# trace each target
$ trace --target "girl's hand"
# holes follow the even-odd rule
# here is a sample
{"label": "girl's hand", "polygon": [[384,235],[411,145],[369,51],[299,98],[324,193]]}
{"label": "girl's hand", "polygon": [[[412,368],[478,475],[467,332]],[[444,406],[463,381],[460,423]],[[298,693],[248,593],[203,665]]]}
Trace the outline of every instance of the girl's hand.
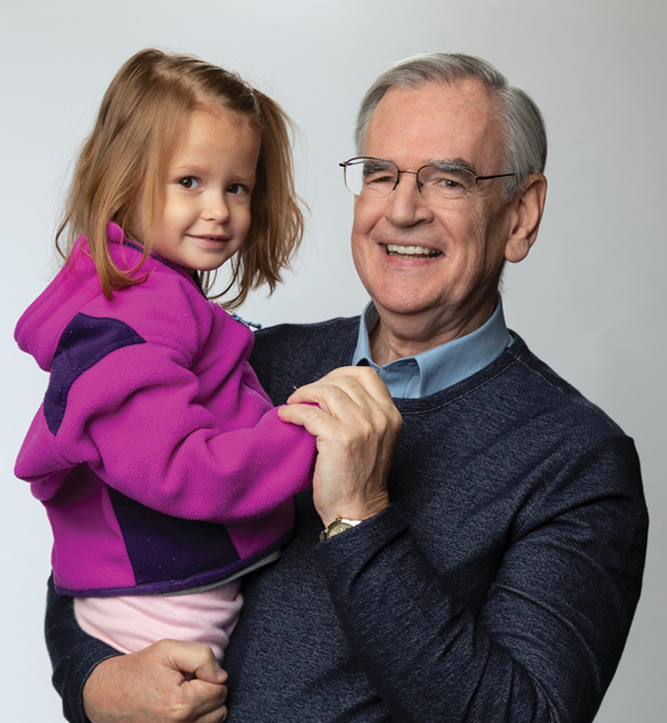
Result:
{"label": "girl's hand", "polygon": [[219,723],[226,719],[227,674],[219,665],[210,648],[204,644],[169,640],[163,640],[133,654],[122,655],[105,660],[94,669],[83,688],[84,711],[92,723],[167,723],[174,720],[183,723]]}

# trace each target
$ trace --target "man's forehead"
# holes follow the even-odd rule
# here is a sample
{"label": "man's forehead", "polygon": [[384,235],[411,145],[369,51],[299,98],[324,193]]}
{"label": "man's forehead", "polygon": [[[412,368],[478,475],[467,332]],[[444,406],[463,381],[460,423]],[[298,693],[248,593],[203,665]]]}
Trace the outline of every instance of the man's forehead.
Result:
{"label": "man's forehead", "polygon": [[470,155],[487,155],[500,144],[501,122],[497,103],[487,89],[476,79],[469,79],[451,84],[428,82],[416,88],[395,86],[389,89],[372,114],[365,139],[365,153],[372,155],[407,152],[420,154],[420,158],[447,159],[458,157],[474,162]]}

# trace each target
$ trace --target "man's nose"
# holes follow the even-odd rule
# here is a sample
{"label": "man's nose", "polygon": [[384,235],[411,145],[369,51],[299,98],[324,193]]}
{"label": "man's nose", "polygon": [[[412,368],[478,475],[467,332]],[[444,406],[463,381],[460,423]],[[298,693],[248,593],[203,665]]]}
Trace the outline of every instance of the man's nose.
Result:
{"label": "man's nose", "polygon": [[399,178],[396,186],[388,197],[388,204],[385,214],[390,221],[398,226],[412,225],[429,218],[431,211],[420,190],[417,171],[399,171]]}
{"label": "man's nose", "polygon": [[419,178],[419,171],[399,170],[398,175],[396,189],[400,183],[402,175],[407,174],[414,175],[417,188],[418,191],[421,192],[421,185]]}

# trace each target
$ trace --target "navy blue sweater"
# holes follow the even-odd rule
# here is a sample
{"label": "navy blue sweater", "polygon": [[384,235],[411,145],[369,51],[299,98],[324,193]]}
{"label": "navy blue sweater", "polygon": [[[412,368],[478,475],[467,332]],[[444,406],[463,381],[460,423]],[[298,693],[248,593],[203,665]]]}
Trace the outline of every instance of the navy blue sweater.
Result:
{"label": "navy blue sweater", "polygon": [[[389,480],[390,508],[324,544],[316,542],[322,526],[308,491],[297,498],[297,527],[281,561],[245,578],[246,605],[224,661],[230,675],[229,722],[320,721],[577,722],[592,721],[620,658],[640,592],[648,523],[634,443],[605,415],[536,358],[519,338],[502,356],[482,371],[442,392],[418,400],[396,400],[404,422]],[[274,403],[283,403],[295,387],[319,378],[331,369],[349,363],[356,342],[357,318],[307,326],[281,326],[258,333],[252,363]],[[46,631],[54,664],[54,680],[71,721],[84,721],[80,695],[91,666],[115,652],[77,630],[68,599],[51,595]]]}

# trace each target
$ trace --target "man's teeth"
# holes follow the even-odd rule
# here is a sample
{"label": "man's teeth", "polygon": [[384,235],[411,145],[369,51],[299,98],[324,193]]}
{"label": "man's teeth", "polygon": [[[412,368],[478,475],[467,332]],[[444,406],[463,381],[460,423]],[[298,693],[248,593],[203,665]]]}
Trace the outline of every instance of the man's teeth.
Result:
{"label": "man's teeth", "polygon": [[404,246],[389,244],[387,244],[387,250],[390,255],[407,255],[436,256],[441,253],[421,246]]}

